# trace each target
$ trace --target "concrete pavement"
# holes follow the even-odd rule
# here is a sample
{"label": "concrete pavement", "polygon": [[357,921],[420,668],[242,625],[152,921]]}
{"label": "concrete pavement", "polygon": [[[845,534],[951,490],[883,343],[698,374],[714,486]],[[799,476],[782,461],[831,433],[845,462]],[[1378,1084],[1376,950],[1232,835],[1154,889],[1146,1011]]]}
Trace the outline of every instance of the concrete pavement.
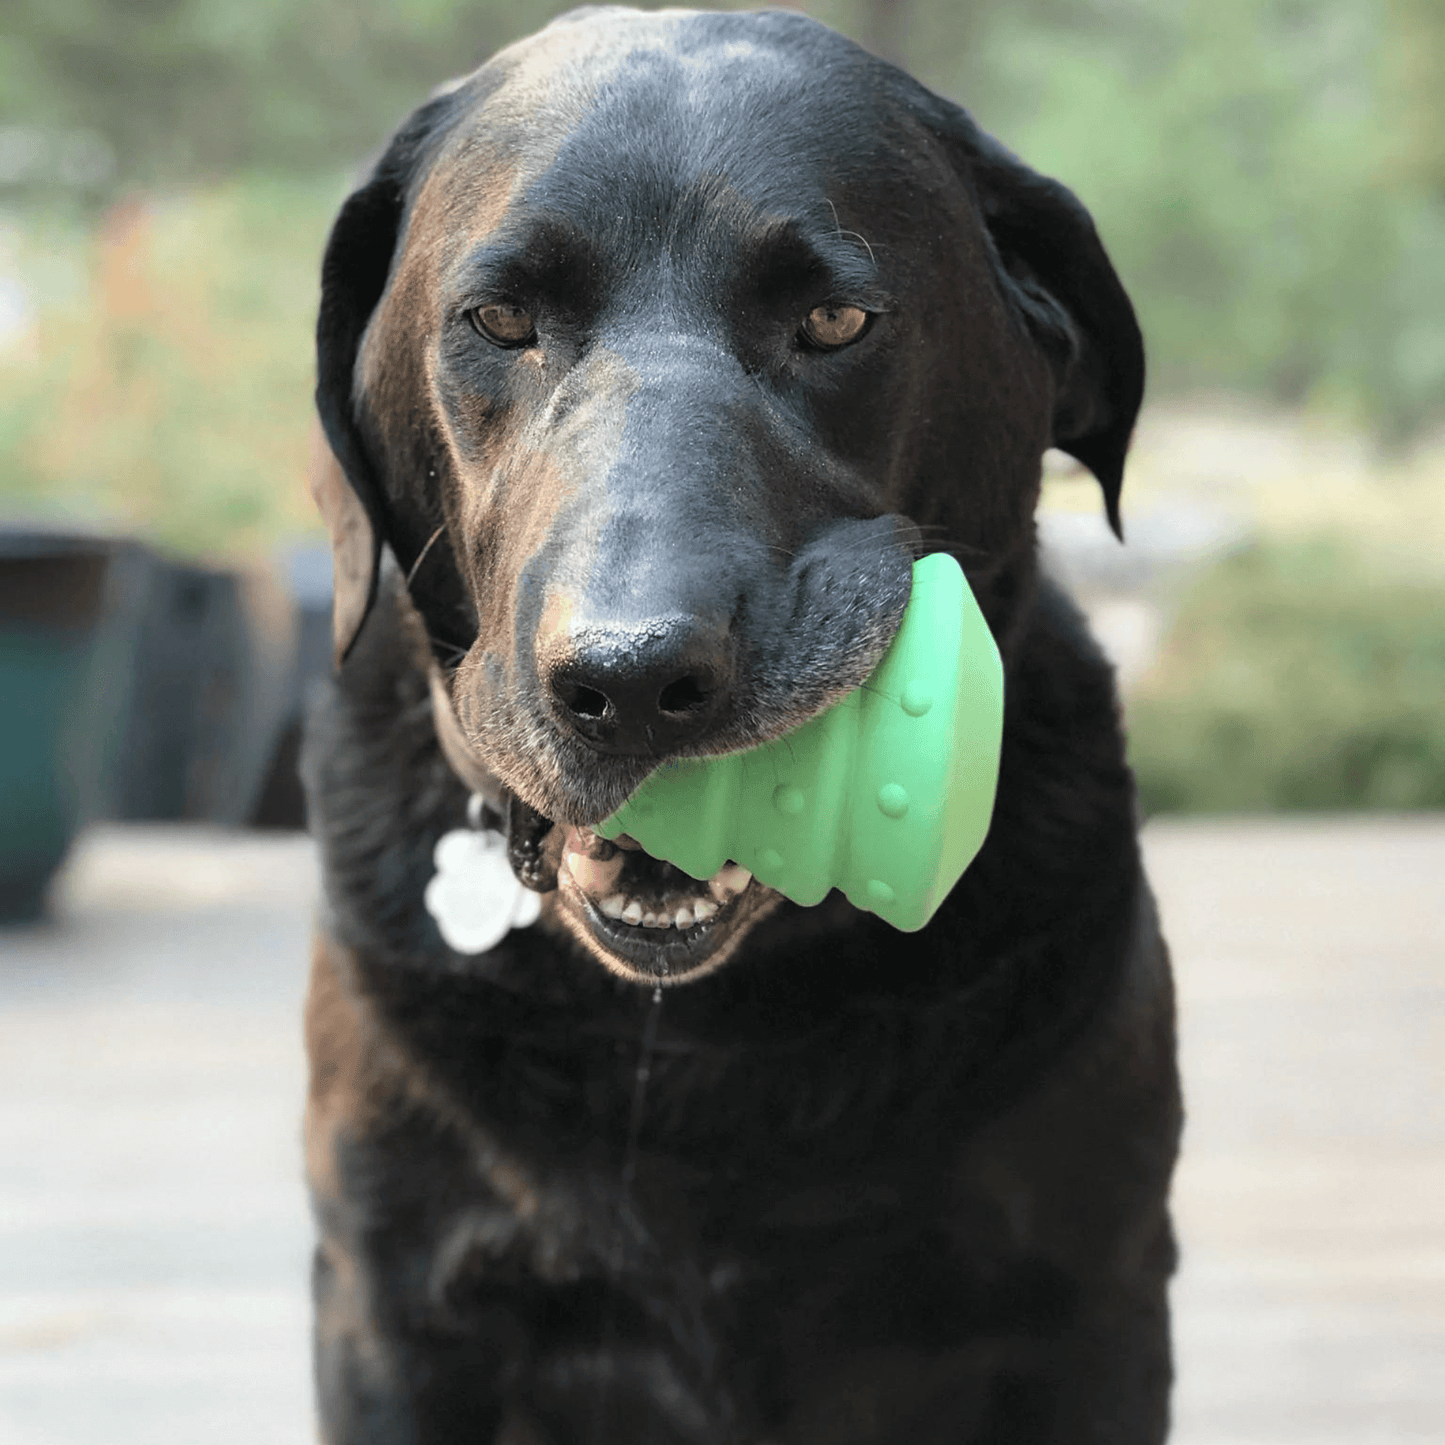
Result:
{"label": "concrete pavement", "polygon": [[1445,1438],[1445,820],[1156,824],[1146,834],[1149,862],[1179,974],[1181,1033],[1189,1121],[1174,1200],[1186,1262],[1175,1290],[1179,1359],[1176,1440],[1192,1445],[1433,1445]]}
{"label": "concrete pavement", "polygon": [[[0,1441],[5,1445],[248,1445],[311,1442],[305,1285],[309,1231],[300,1180],[299,1114],[303,1085],[299,1016],[315,870],[306,840],[161,829],[96,830],[75,857],[54,927],[0,933]],[[1176,1440],[1187,1445],[1432,1445],[1445,1432],[1445,819],[1153,823],[1146,848],[1179,973],[1189,1128],[1175,1201],[1186,1261],[1175,1291],[1179,1370]]]}

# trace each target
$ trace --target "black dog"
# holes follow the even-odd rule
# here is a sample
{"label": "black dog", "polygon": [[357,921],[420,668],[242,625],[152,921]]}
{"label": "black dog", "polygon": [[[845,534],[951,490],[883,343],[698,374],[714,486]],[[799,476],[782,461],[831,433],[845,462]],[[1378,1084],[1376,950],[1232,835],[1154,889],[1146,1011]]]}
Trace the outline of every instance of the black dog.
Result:
{"label": "black dog", "polygon": [[[1061,445],[1094,470],[1115,523],[1124,455],[1142,390],[1143,351],[1131,308],[1083,208],[909,78],[797,14],[643,14],[604,8],[561,20],[417,111],[340,214],[325,257],[318,402],[335,461],[314,480],[336,544],[339,678],[312,720],[306,767],[329,898],[309,998],[308,1162],[322,1238],[315,1267],[318,1398],[328,1445],[565,1445],[1146,1442],[1165,1437],[1171,1372],[1165,1291],[1174,1255],[1165,1199],[1180,1126],[1169,970],[1139,856],[1111,674],[1070,605],[1036,573],[1033,513],[1044,449]],[[835,895],[812,910],[786,903],[732,866],[705,883],[591,832],[664,757],[735,751],[781,735],[861,682],[882,654],[905,605],[914,555],[944,548],[960,556],[1006,661],[1007,717],[996,811],[987,845],[927,929],[904,936]],[[422,902],[439,836],[462,826],[476,793],[543,914],[476,956],[449,950]]]}

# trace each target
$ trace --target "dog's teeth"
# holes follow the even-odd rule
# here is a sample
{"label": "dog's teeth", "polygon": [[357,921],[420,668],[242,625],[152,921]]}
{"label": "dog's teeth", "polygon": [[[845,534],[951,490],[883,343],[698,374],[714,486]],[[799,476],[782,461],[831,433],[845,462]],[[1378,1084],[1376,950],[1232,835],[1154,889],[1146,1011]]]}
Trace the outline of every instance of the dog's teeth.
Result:
{"label": "dog's teeth", "polygon": [[635,899],[626,904],[620,916],[622,921],[634,926],[643,922],[643,912],[642,905]]}
{"label": "dog's teeth", "polygon": [[603,899],[598,905],[600,911],[607,917],[614,920],[622,919],[626,905],[626,899],[622,894],[618,893]]}
{"label": "dog's teeth", "polygon": [[615,887],[623,862],[621,854],[615,852],[609,860],[598,860],[590,858],[583,852],[573,850],[566,853],[564,859],[565,867],[582,891],[594,898],[610,895]]}
{"label": "dog's teeth", "polygon": [[644,913],[642,920],[642,926],[655,929],[669,926],[670,921],[665,915],[660,917],[656,912],[649,910]]}
{"label": "dog's teeth", "polygon": [[715,915],[718,911],[719,905],[710,898],[699,898],[694,905],[694,918],[696,922],[703,922]]}
{"label": "dog's teeth", "polygon": [[714,899],[721,903],[726,903],[743,891],[751,881],[752,875],[749,871],[736,864],[728,864],[718,871],[709,882],[709,889]]}
{"label": "dog's teeth", "polygon": [[685,905],[678,908],[673,917],[674,926],[680,929],[689,927],[694,923],[693,909]]}
{"label": "dog's teeth", "polygon": [[585,856],[598,863],[606,863],[615,857],[619,851],[616,844],[593,832],[587,832],[583,837]]}

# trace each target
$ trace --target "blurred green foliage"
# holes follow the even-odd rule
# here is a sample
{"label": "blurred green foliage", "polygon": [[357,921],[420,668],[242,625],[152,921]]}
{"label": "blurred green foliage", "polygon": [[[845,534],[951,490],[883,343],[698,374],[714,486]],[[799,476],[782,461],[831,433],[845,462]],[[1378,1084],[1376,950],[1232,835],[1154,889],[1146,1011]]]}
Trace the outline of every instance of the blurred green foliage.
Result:
{"label": "blurred green foliage", "polygon": [[[0,330],[8,282],[18,276],[34,315],[21,337],[0,345],[0,508],[32,506],[94,517],[189,552],[254,554],[317,524],[305,487],[317,266],[327,223],[356,168],[428,89],[569,6],[483,0],[8,0],[0,45]],[[1445,418],[1445,5],[1439,0],[971,0],[811,0],[812,13],[914,69],[1040,169],[1065,179],[1090,207],[1137,303],[1149,344],[1153,394],[1228,390],[1333,412],[1397,441]],[[1270,543],[1203,574],[1185,601],[1162,664],[1130,709],[1132,748],[1147,808],[1444,806],[1445,606],[1438,585],[1381,573],[1351,551]]]}
{"label": "blurred green foliage", "polygon": [[1129,749],[1145,813],[1374,808],[1445,808],[1445,733],[1440,714],[1445,692],[1445,587],[1437,580],[1404,575],[1333,540],[1259,544],[1202,572],[1183,599],[1158,665],[1128,707]]}
{"label": "blurred green foliage", "polygon": [[503,44],[570,7],[566,3],[438,0],[8,0],[0,42],[0,123],[86,128],[103,136],[119,159],[115,182],[121,188],[219,180],[249,168],[305,174],[355,165],[439,82],[477,65]]}
{"label": "blurred green foliage", "polygon": [[[1240,390],[1341,412],[1398,440],[1445,415],[1445,120],[1438,80],[1445,71],[1445,6],[1438,0],[971,0],[812,0],[813,13],[909,63],[926,82],[967,102],[982,122],[1040,168],[1067,180],[1092,208],[1142,313],[1155,392]],[[502,0],[10,0],[0,48],[0,127],[10,127],[10,148],[45,129],[100,138],[117,160],[103,193],[215,183],[245,172],[330,177],[361,160],[431,87],[568,6]],[[22,166],[12,196],[44,192],[48,166]]]}
{"label": "blurred green foliage", "polygon": [[311,335],[322,237],[345,188],[340,176],[326,181],[253,177],[166,198],[134,198],[111,206],[97,228],[53,216],[30,240],[41,256],[70,251],[81,261],[87,284],[45,306],[28,338],[0,355],[0,496],[8,506],[59,513],[141,535],[185,553],[250,555],[318,525],[305,485],[313,379]]}
{"label": "blurred green foliage", "polygon": [[1149,347],[1153,393],[1227,389],[1340,411],[1396,440],[1445,414],[1445,115],[1439,84],[1445,69],[1445,8],[1436,0],[1039,0],[1035,5],[1001,6],[972,54],[948,58],[941,41],[922,77],[966,97],[981,120],[1036,166],[1065,180],[1089,204],[1139,309]]}

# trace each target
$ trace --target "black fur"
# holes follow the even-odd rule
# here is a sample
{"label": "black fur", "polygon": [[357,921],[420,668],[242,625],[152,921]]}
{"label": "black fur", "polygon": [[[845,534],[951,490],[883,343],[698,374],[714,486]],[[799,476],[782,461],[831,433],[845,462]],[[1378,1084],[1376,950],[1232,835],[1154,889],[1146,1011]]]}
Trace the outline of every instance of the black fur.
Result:
{"label": "black fur", "polygon": [[[844,168],[855,178],[880,169],[918,214],[860,225],[887,254],[854,283],[861,297],[880,275],[895,296],[873,339],[825,373],[797,362],[815,449],[816,498],[778,500],[713,534],[718,555],[748,558],[748,537],[793,529],[832,577],[854,565],[828,546],[832,522],[869,522],[879,558],[943,533],[959,547],[1006,659],[1007,705],[997,808],[985,848],[927,928],[905,936],[833,895],[816,909],[771,904],[746,921],[724,965],[662,997],[605,968],[549,916],[475,958],[447,950],[420,903],[437,838],[464,821],[468,793],[439,750],[430,679],[465,614],[485,633],[494,589],[536,560],[462,526],[480,462],[431,434],[452,402],[397,420],[402,384],[353,381],[367,317],[402,273],[380,250],[418,226],[423,184],[481,112],[466,85],[409,128],[340,221],[328,255],[319,370],[328,434],[377,534],[411,569],[436,515],[448,516],[448,547],[423,559],[409,593],[398,568],[383,569],[365,627],[311,720],[304,766],[328,892],[307,1019],[313,1069],[307,1150],[322,1241],[316,1265],[318,1394],[328,1445],[602,1445],[1147,1444],[1167,1433],[1170,1362],[1165,1291],[1174,1253],[1165,1201],[1180,1122],[1168,961],[1140,863],[1112,675],[1070,602],[1035,572],[1031,514],[1042,444],[1067,445],[1100,475],[1112,519],[1142,376],[1142,352],[1129,306],[1082,208],[913,83],[796,16],[649,20],[663,47],[639,52],[611,75],[606,181],[617,191],[666,157],[646,149],[658,67],[738,41],[761,47],[734,119],[764,137],[750,150],[719,134],[719,168],[778,207],[882,106],[893,132]],[[546,886],[547,787],[471,731],[481,762],[507,774],[515,859]],[[904,320],[938,268],[940,216],[978,229],[950,331]],[[793,94],[774,91],[770,46],[836,93],[840,135],[798,137]],[[590,232],[591,268],[551,284],[615,296],[644,236]],[[725,240],[670,211],[659,180],[657,218],[704,298]],[[589,168],[555,164],[502,228],[588,204]],[[459,350],[495,397],[516,359]],[[780,634],[763,631],[733,659],[740,691]],[[973,374],[974,352],[1018,357],[1018,382]],[[540,609],[519,609],[505,645],[528,657]],[[765,466],[773,442],[742,440],[729,467]],[[527,115],[487,122],[496,149],[527,133]],[[573,22],[611,37],[634,23],[623,11]],[[438,444],[430,483],[405,458]],[[563,549],[571,515],[561,507],[547,523]],[[490,412],[472,436],[481,457],[497,423]],[[814,627],[817,593],[788,593]],[[758,609],[784,573],[757,573]],[[583,122],[561,146],[604,143]],[[635,1077],[646,1037],[652,1064],[644,1091]],[[839,232],[858,224],[843,185]],[[553,743],[567,780],[577,745]],[[863,415],[847,389],[857,384],[878,406]],[[873,619],[897,616],[880,593]]]}

